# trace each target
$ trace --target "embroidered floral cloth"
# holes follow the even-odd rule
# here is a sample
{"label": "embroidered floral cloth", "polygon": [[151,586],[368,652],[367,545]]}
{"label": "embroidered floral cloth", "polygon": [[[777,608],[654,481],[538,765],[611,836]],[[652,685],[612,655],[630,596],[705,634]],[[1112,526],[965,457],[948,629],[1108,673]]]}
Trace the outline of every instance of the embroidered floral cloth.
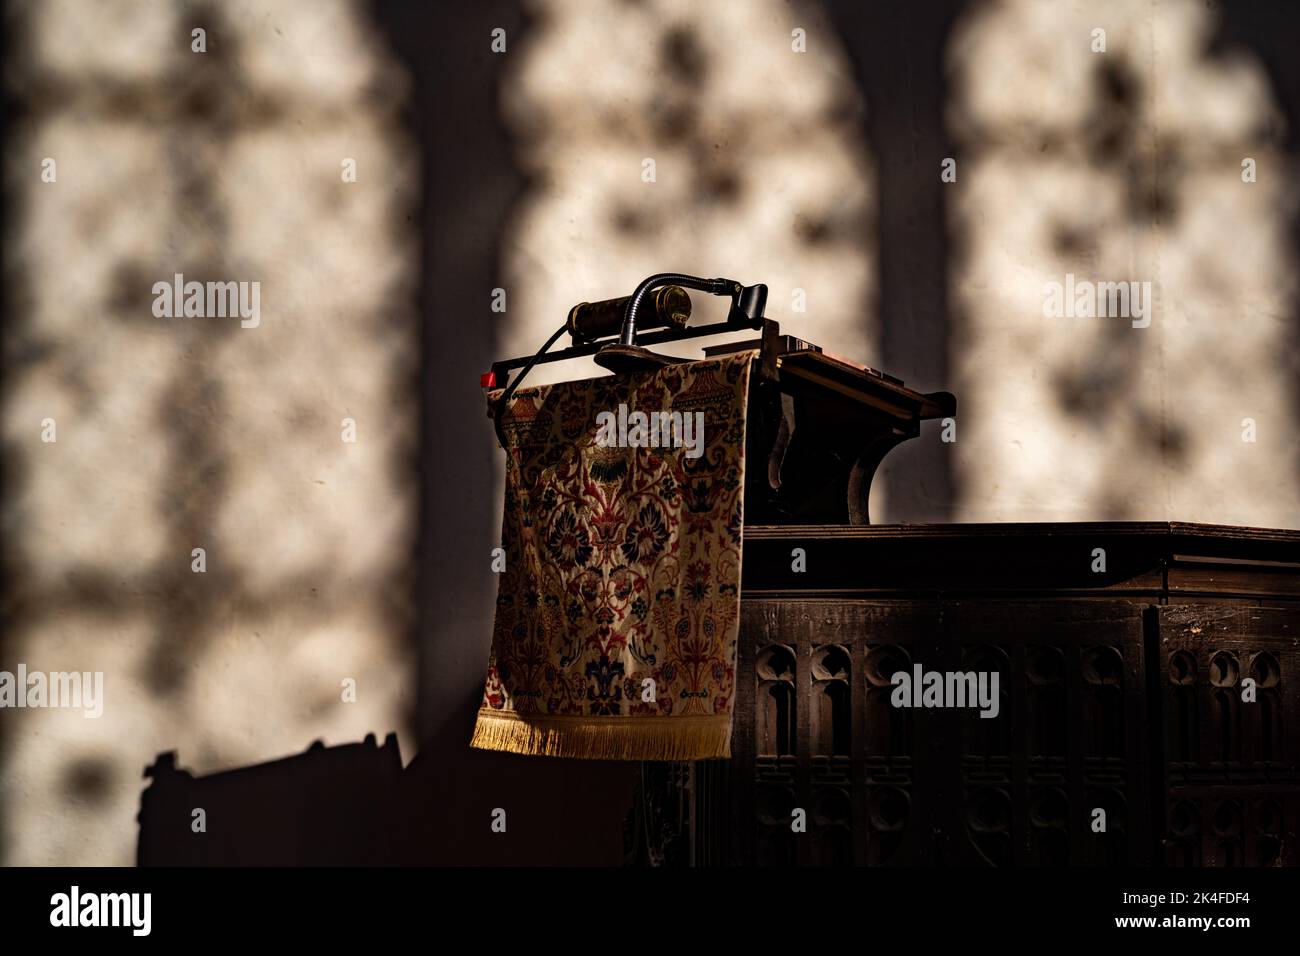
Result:
{"label": "embroidered floral cloth", "polygon": [[502,536],[506,568],[501,572],[485,691],[470,746],[511,752],[597,759],[688,760],[729,756],[738,627],[746,403],[752,350],[723,358],[673,365],[651,372],[520,389],[503,415],[507,467]]}

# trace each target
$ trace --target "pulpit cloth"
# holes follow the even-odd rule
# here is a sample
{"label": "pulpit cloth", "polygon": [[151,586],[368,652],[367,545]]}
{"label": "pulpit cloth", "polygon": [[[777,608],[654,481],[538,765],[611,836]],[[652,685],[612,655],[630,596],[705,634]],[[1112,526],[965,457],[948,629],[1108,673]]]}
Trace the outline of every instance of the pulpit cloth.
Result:
{"label": "pulpit cloth", "polygon": [[[730,756],[739,618],[747,394],[754,351],[675,365],[645,372],[519,389],[500,416],[507,449],[501,545],[503,551],[487,680],[470,746],[522,754],[595,759],[682,761]],[[702,443],[687,429],[702,420]],[[643,428],[637,411],[662,428]],[[665,412],[682,425],[674,431]]]}

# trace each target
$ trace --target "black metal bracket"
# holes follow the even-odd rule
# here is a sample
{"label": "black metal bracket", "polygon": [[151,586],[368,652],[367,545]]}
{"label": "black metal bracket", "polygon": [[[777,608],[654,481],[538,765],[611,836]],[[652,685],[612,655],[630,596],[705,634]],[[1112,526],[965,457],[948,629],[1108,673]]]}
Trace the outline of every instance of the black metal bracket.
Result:
{"label": "black metal bracket", "polygon": [[[506,443],[500,421],[503,411],[522,380],[535,365],[596,354],[596,362],[616,373],[653,365],[671,364],[673,359],[647,351],[643,346],[735,331],[765,328],[768,324],[763,316],[767,294],[767,285],[744,286],[734,280],[722,278],[708,279],[677,273],[660,273],[643,280],[628,301],[623,323],[618,336],[579,343],[555,353],[548,353],[550,348],[569,328],[569,323],[563,326],[532,356],[495,362],[480,382],[486,388],[504,387],[491,413],[498,439],[504,449]],[[681,286],[731,298],[731,307],[726,321],[692,328],[677,328],[645,334],[638,343],[635,325],[637,310],[647,295],[655,289],[667,285]],[[513,382],[507,382],[511,369],[523,369]],[[776,332],[764,336],[775,341]]]}
{"label": "black metal bracket", "polygon": [[627,347],[638,346],[635,322],[638,309],[648,294],[658,287],[674,285],[706,292],[712,295],[732,298],[732,302],[727,322],[750,323],[747,327],[756,329],[760,327],[766,302],[767,286],[762,284],[746,287],[734,280],[723,278],[704,279],[700,277],[676,273],[661,273],[649,277],[642,281],[629,298],[618,344]]}
{"label": "black metal bracket", "polygon": [[[772,322],[761,318],[757,322],[749,319],[738,320],[732,319],[676,330],[664,330],[638,335],[636,345],[654,345],[740,331],[750,331],[762,328],[766,322]],[[615,344],[618,340],[613,337],[566,348],[537,357],[535,364],[544,364],[593,355],[610,344]],[[525,356],[495,362],[490,366],[500,382],[509,372],[533,362],[534,356]]]}

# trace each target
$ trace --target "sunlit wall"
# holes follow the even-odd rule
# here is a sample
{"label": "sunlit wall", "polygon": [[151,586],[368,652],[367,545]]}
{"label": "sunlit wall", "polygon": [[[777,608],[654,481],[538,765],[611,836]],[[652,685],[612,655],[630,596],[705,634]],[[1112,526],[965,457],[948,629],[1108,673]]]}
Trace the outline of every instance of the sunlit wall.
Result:
{"label": "sunlit wall", "polygon": [[[961,407],[954,453],[961,521],[1143,519],[1300,527],[1300,425],[1296,420],[1295,251],[1290,233],[1296,212],[1296,169],[1281,149],[1286,124],[1260,58],[1241,46],[1210,53],[1217,16],[1207,3],[1045,2],[1006,0],[974,6],[949,43],[951,96],[947,116],[962,151],[957,182],[949,186],[949,227],[962,256],[950,283],[957,333],[949,346]],[[1149,281],[1153,302],[1147,317],[1044,315],[1046,284],[1089,282]]]}
{"label": "sunlit wall", "polygon": [[[19,57],[4,65],[19,121],[6,144],[5,326],[2,424],[5,462],[4,543],[9,592],[0,668],[104,672],[103,717],[63,709],[0,712],[3,863],[130,864],[134,859],[142,771],[161,751],[176,750],[180,766],[202,774],[301,752],[316,738],[333,744],[404,730],[413,695],[407,628],[414,517],[415,236],[405,217],[419,162],[394,120],[406,91],[357,4],[338,2],[184,4],[71,1],[9,4]],[[238,318],[157,318],[152,285],[177,273],[189,280],[260,281],[260,325],[244,328]],[[194,28],[205,29],[205,52],[195,52]],[[347,159],[356,160],[356,182],[344,182]],[[55,161],[53,182],[41,178],[47,157]],[[344,701],[347,679],[355,680],[355,702]]]}
{"label": "sunlit wall", "polygon": [[[660,0],[639,4],[541,0],[526,5],[535,22],[512,55],[501,87],[504,118],[515,139],[515,160],[531,181],[503,236],[503,268],[509,308],[500,316],[504,353],[530,354],[564,321],[572,304],[626,295],[647,275],[668,270],[769,284],[769,314],[793,332],[846,355],[868,356],[874,335],[874,172],[861,130],[865,105],[838,38],[816,5],[765,0]],[[589,360],[539,368],[535,382],[600,373]],[[724,303],[694,294],[698,322],[726,317]],[[680,354],[700,354],[698,341],[675,349]]]}

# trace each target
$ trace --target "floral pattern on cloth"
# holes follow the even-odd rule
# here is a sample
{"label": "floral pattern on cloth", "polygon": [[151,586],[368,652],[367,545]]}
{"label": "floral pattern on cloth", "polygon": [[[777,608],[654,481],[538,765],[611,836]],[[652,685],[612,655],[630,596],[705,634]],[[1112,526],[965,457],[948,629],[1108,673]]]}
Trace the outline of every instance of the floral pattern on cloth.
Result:
{"label": "floral pattern on cloth", "polygon": [[[718,359],[670,365],[650,372],[519,389],[501,420],[508,458],[501,538],[506,564],[500,575],[491,653],[471,746],[520,753],[599,759],[688,760],[729,756],[738,631],[747,392],[754,351],[746,351]],[[663,413],[704,426],[698,439],[686,428],[671,430]],[[662,428],[640,428],[636,412],[657,416]],[[620,428],[602,432],[600,424],[620,414]]]}

